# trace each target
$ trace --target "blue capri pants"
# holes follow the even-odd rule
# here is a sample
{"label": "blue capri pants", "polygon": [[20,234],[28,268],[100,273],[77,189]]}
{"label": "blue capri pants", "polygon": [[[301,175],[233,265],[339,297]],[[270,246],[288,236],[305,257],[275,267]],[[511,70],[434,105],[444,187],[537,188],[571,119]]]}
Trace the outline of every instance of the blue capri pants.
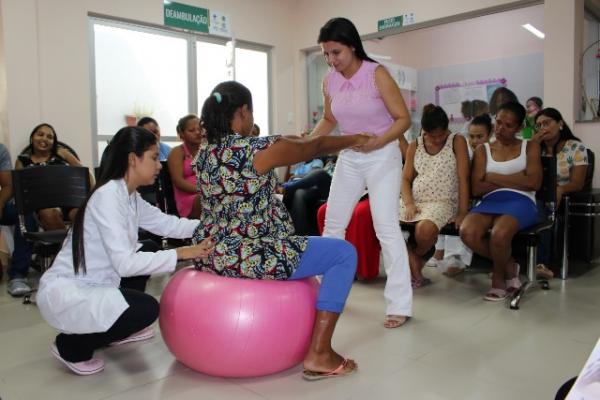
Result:
{"label": "blue capri pants", "polygon": [[301,257],[299,266],[289,279],[295,280],[313,276],[322,275],[321,285],[316,304],[317,310],[338,313],[342,312],[353,282],[356,271],[357,261],[356,249],[349,242],[340,239],[319,237],[309,237],[307,247]]}

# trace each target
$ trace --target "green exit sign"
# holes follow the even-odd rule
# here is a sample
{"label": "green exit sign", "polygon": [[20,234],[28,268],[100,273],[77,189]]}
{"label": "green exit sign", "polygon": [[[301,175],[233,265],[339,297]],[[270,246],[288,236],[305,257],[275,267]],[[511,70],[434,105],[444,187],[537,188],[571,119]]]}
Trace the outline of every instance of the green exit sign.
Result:
{"label": "green exit sign", "polygon": [[209,29],[209,10],[204,8],[195,7],[170,1],[164,1],[164,24],[170,26],[185,29],[208,33]]}
{"label": "green exit sign", "polygon": [[395,16],[397,17],[393,17],[384,19],[378,21],[378,31],[380,31],[393,28],[402,27],[403,23],[403,16]]}

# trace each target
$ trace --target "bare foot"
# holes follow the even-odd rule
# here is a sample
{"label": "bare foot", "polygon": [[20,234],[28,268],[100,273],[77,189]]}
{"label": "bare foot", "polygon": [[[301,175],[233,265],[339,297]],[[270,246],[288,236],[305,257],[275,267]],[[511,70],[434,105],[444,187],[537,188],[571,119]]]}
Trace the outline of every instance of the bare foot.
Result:
{"label": "bare foot", "polygon": [[397,328],[403,325],[407,322],[408,318],[407,316],[395,315],[387,315],[385,318],[384,323],[384,327],[390,329]]}
{"label": "bare foot", "polygon": [[332,350],[332,352],[320,354],[308,354],[304,360],[303,365],[305,372],[314,373],[329,373],[335,370],[343,364],[343,369],[336,374],[340,375],[347,374],[358,368],[358,367],[355,361],[350,359],[345,359],[337,353]]}
{"label": "bare foot", "polygon": [[424,263],[421,257],[416,254],[413,249],[408,249],[409,266],[411,271],[411,275],[413,279],[423,279],[422,271]]}
{"label": "bare foot", "polygon": [[505,279],[508,280],[515,278],[518,278],[519,272],[519,267],[514,258],[511,257],[507,263],[505,267]]}

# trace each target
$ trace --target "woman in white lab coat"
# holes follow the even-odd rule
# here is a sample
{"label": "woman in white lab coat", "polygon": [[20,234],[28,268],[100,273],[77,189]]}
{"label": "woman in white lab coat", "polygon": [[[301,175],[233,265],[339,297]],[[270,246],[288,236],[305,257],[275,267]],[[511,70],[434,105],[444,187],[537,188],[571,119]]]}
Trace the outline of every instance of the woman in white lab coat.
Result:
{"label": "woman in white lab coat", "polygon": [[106,164],[95,188],[79,211],[73,226],[53,264],[41,278],[37,301],[41,314],[48,323],[60,332],[51,347],[51,353],[77,374],[87,375],[102,371],[105,362],[93,357],[94,351],[110,344],[118,344],[147,339],[154,335],[149,326],[157,319],[159,306],[155,298],[140,291],[119,287],[122,277],[172,272],[178,260],[204,258],[213,250],[213,244],[210,238],[196,245],[151,253],[139,251],[138,231],[140,227],[157,235],[176,238],[190,238],[199,222],[166,215],[142,199],[136,190],[140,186],[152,184],[161,168],[155,136],[144,128],[127,127],[120,130],[112,140]]}

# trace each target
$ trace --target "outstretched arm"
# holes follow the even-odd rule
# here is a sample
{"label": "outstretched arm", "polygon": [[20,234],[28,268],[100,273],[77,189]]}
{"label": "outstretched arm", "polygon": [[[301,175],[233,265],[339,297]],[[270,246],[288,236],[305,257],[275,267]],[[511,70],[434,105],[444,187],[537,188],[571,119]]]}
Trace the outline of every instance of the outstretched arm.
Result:
{"label": "outstretched arm", "polygon": [[365,135],[345,135],[343,136],[321,136],[305,138],[291,137],[282,137],[266,149],[260,151],[255,154],[253,160],[253,166],[259,174],[265,174],[274,168],[294,164],[303,161],[307,161],[317,157],[333,153],[349,147],[361,146],[369,140],[369,137]]}

